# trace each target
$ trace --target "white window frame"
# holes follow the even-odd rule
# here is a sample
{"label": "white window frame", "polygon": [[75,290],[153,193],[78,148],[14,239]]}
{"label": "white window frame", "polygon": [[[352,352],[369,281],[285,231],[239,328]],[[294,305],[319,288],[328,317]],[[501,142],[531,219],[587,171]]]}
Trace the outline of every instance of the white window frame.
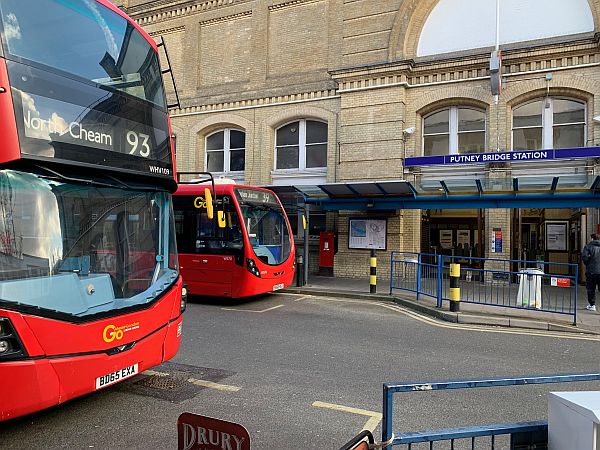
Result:
{"label": "white window frame", "polygon": [[[578,125],[584,125],[583,147],[587,146],[587,102],[574,98],[559,96],[549,97],[536,98],[527,102],[517,105],[513,110],[511,117],[511,150],[514,150],[514,129],[526,129],[541,128],[538,126],[518,127],[514,128],[514,111],[517,109],[530,103],[541,101],[543,107],[542,114],[542,149],[550,150],[554,148],[553,136],[554,128],[554,100],[568,100],[583,105],[584,115],[584,122],[576,122],[557,125],[559,126]],[[550,107],[545,107],[547,103]]]}
{"label": "white window frame", "polygon": [[[314,171],[322,171],[326,169],[327,165],[320,167],[314,167],[306,168],[306,149],[307,145],[306,140],[306,131],[307,121],[319,122],[327,125],[329,133],[329,124],[325,121],[314,119],[299,119],[290,121],[282,125],[275,130],[274,164],[274,170],[277,172],[291,172]],[[298,160],[299,164],[299,168],[280,169],[277,167],[278,147],[296,147],[296,145],[283,145],[279,146],[277,143],[277,136],[280,129],[294,122],[299,122],[298,138],[299,137],[298,145],[299,151],[299,155]],[[323,142],[312,143],[308,145],[326,145],[326,152],[328,152],[328,141]]]}
{"label": "white window frame", "polygon": [[[459,154],[458,152],[459,134],[478,133],[484,132],[484,152],[487,147],[487,115],[485,110],[469,106],[458,105],[454,106],[437,109],[431,112],[422,118],[422,133],[421,137],[422,147],[422,155],[425,156],[425,136],[440,136],[448,134],[449,136],[449,155]],[[483,130],[458,131],[459,119],[459,109],[470,109],[484,114],[484,125]],[[448,133],[425,133],[425,119],[434,114],[439,113],[446,110],[449,110],[449,129]]]}
{"label": "white window frame", "polygon": [[[246,165],[244,161],[244,170],[238,171],[231,171],[230,166],[231,150],[237,151],[244,150],[244,156],[246,152],[246,147],[242,148],[238,148],[230,149],[230,132],[235,131],[242,132],[246,138],[246,130],[234,128],[225,128],[214,131],[205,137],[205,170],[208,171],[208,154],[212,152],[218,152],[223,151],[224,155],[223,158],[223,171],[216,172],[214,173],[239,174],[244,174]],[[223,149],[208,150],[208,140],[211,136],[224,131],[224,138]]]}

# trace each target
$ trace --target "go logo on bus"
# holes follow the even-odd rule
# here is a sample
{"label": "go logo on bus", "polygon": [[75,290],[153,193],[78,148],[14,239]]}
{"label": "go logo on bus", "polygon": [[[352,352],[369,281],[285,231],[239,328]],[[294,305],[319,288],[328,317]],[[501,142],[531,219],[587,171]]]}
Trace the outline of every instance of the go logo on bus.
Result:
{"label": "go logo on bus", "polygon": [[206,202],[204,198],[200,196],[194,199],[194,207],[198,209],[206,209]]}
{"label": "go logo on bus", "polygon": [[104,341],[108,343],[113,342],[116,338],[116,340],[120,340],[123,338],[124,332],[122,329],[117,329],[116,325],[107,325],[104,329],[103,333],[103,337]]}
{"label": "go logo on bus", "polygon": [[123,339],[125,332],[131,331],[139,328],[139,322],[138,322],[118,327],[111,324],[106,326],[103,331],[103,339],[106,343],[110,343],[114,341]]}

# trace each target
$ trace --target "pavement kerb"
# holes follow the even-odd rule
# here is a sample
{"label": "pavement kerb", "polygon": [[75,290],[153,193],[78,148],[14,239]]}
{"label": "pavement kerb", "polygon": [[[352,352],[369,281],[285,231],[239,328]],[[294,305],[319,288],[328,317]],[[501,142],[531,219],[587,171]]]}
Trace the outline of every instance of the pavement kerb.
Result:
{"label": "pavement kerb", "polygon": [[485,325],[496,327],[503,327],[573,333],[595,335],[600,335],[600,332],[585,329],[567,324],[543,321],[518,317],[498,316],[486,314],[460,313],[455,313],[420,304],[397,295],[381,294],[373,294],[347,291],[312,288],[298,288],[290,287],[281,292],[341,298],[346,298],[377,301],[393,302],[412,310],[447,322],[464,324]]}

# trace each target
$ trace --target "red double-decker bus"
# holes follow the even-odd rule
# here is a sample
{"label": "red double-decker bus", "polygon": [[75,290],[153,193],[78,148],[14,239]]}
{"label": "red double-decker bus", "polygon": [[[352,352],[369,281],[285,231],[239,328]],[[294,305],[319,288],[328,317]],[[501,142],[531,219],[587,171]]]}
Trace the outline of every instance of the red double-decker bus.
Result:
{"label": "red double-decker bus", "polygon": [[0,420],[6,420],[51,406],[121,381],[173,357],[180,347],[182,316],[185,307],[177,258],[171,194],[176,188],[171,135],[157,46],[149,36],[107,0],[0,0],[0,118],[0,333]]}
{"label": "red double-decker bus", "polygon": [[[181,273],[189,294],[237,298],[252,296],[285,288],[292,284],[295,270],[295,247],[288,218],[277,196],[270,190],[255,187],[236,185],[229,181],[215,183],[209,173],[207,178],[199,178],[189,183],[180,183],[174,197],[175,221]],[[215,211],[210,211],[211,195],[214,199]],[[210,202],[207,208],[206,199]]]}

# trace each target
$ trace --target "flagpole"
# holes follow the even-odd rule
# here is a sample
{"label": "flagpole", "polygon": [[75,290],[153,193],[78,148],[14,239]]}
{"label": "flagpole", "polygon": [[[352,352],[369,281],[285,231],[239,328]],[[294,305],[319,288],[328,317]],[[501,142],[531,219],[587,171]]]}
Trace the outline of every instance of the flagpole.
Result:
{"label": "flagpole", "polygon": [[[499,51],[500,39],[500,0],[496,0],[496,38],[495,49],[497,53]],[[499,123],[499,111],[498,107],[499,99],[499,95],[494,95],[494,103],[496,107],[497,117],[497,127]],[[499,129],[496,130],[497,149],[498,153],[500,150],[500,142]],[[500,72],[500,78],[502,75]]]}

